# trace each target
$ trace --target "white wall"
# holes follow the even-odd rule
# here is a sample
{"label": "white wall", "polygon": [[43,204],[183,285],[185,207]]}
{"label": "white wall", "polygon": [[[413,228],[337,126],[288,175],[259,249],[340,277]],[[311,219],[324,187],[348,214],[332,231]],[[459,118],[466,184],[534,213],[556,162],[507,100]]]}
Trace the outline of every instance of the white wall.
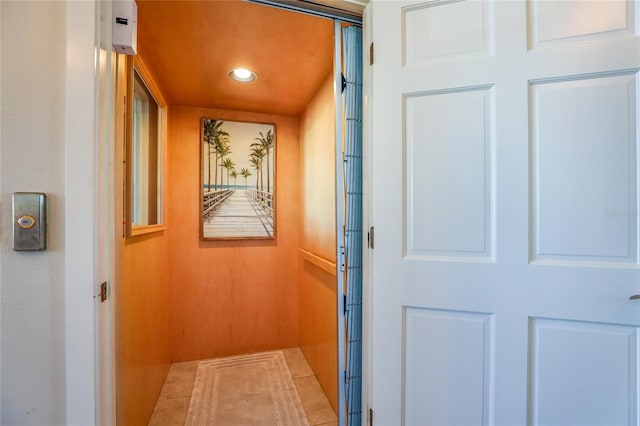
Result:
{"label": "white wall", "polygon": [[[0,423],[4,425],[61,425],[66,423],[65,316],[65,280],[64,271],[65,235],[64,206],[65,116],[66,2],[27,2],[2,0],[0,4],[0,92],[0,239]],[[44,252],[12,252],[11,235],[12,231],[11,194],[16,191],[38,191],[48,193],[48,249]]]}

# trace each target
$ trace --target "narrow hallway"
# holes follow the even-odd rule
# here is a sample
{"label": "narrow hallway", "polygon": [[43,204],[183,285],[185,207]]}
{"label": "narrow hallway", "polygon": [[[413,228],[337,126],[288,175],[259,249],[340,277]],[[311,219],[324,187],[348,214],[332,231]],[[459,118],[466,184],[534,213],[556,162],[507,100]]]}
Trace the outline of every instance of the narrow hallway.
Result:
{"label": "narrow hallway", "polygon": [[[166,379],[149,423],[150,426],[183,426],[186,420],[199,361],[196,361],[173,363]],[[337,417],[305,358],[300,348],[289,348],[281,350],[285,359],[303,408],[310,426],[337,426]]]}

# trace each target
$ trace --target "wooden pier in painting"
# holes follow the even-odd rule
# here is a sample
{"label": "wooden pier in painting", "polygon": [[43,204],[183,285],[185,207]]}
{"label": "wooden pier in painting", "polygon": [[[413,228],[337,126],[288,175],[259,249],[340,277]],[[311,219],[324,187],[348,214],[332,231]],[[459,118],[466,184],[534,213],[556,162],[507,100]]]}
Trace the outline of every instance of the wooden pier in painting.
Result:
{"label": "wooden pier in painting", "polygon": [[268,238],[273,237],[273,218],[271,214],[263,209],[259,203],[251,198],[249,191],[241,190],[236,190],[222,202],[216,210],[203,220],[203,234],[204,238]]}

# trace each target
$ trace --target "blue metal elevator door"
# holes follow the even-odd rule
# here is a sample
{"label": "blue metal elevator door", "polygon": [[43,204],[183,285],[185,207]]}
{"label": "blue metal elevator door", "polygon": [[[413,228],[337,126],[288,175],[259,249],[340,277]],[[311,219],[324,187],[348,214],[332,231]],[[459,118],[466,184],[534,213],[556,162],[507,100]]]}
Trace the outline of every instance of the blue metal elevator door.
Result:
{"label": "blue metal elevator door", "polygon": [[360,425],[362,418],[362,259],[363,244],[362,195],[362,71],[362,31],[360,27],[351,26],[342,28],[343,53],[345,84],[343,96],[345,127],[344,146],[345,243],[346,285],[346,352],[345,397],[347,408],[347,421],[349,425]]}

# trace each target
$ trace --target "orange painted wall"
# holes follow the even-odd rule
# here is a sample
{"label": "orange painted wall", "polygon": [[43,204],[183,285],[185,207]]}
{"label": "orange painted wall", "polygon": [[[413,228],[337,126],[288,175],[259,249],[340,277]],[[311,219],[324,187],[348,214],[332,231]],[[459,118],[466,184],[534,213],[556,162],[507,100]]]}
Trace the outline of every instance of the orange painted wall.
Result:
{"label": "orange painted wall", "polygon": [[[119,229],[116,238],[116,277],[113,292],[115,307],[116,395],[117,424],[130,426],[147,425],[171,363],[170,330],[171,324],[169,251],[167,231],[124,239],[124,230]],[[124,141],[120,139],[124,133],[123,110],[116,112],[117,121],[115,134],[119,136],[116,163],[118,167],[116,187],[118,192],[117,223],[123,223],[124,196],[123,187],[123,177]],[[118,72],[117,103],[120,109],[124,104],[124,97],[126,93],[124,55],[118,55],[117,68]]]}
{"label": "orange painted wall", "polygon": [[[299,138],[298,117],[293,117],[172,105],[169,109],[169,225],[172,315],[171,337],[173,362],[288,347],[298,345],[298,273],[299,211]],[[199,168],[200,120],[203,116],[224,120],[270,122],[276,124],[277,240],[216,241],[200,241],[199,236]]]}
{"label": "orange painted wall", "polygon": [[324,258],[334,260],[336,256],[335,233],[335,117],[333,86],[333,76],[331,73],[319,88],[317,92],[306,108],[300,119],[300,153],[301,217],[302,215],[300,242],[301,247]]}
{"label": "orange painted wall", "polygon": [[[301,202],[300,248],[334,263],[336,259],[335,235],[335,118],[333,79],[330,74],[307,107],[300,120],[300,198]],[[304,259],[300,258],[299,323],[300,346],[333,407],[337,411],[338,397],[337,368],[337,310],[336,277]]]}
{"label": "orange painted wall", "polygon": [[119,425],[147,425],[171,363],[170,320],[170,292],[168,239],[165,231],[155,234],[135,237],[126,241],[122,255],[122,276],[117,291],[117,342],[116,346],[117,362],[117,417]]}

